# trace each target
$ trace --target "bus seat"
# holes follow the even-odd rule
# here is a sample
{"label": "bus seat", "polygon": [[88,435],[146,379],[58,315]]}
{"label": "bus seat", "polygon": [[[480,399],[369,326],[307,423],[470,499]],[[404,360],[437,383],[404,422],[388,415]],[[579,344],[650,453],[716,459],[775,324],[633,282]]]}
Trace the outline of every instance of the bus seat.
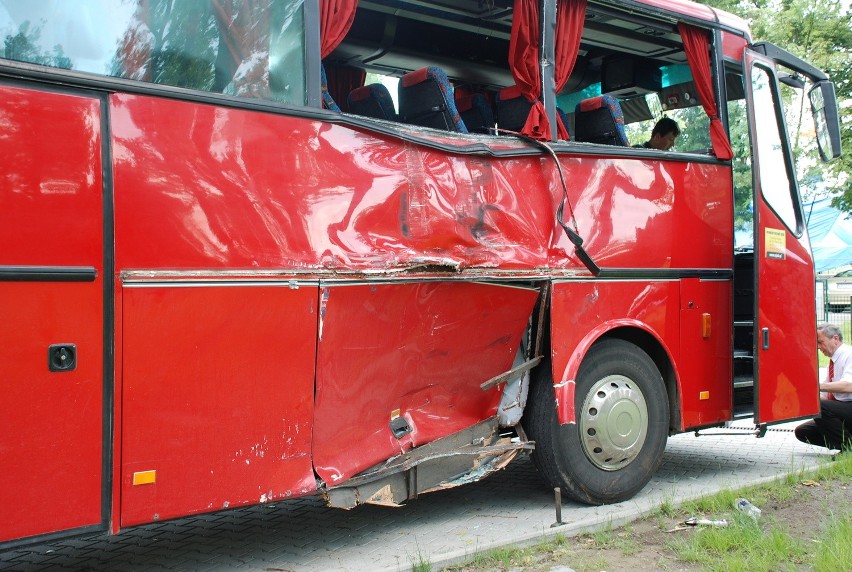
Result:
{"label": "bus seat", "polygon": [[379,119],[392,120],[396,120],[396,114],[394,104],[390,94],[386,86],[380,83],[375,83],[357,88],[351,91],[347,97],[348,108],[350,113]]}
{"label": "bus seat", "polygon": [[615,97],[608,95],[603,95],[583,100],[577,104],[575,114],[575,141],[623,146],[630,146],[625,131],[623,114],[619,102]]}
{"label": "bus seat", "polygon": [[434,66],[429,66],[404,75],[400,80],[398,96],[400,120],[406,123],[464,133],[468,131],[458,112],[454,101],[453,88],[443,70]]}
{"label": "bus seat", "polygon": [[498,92],[496,102],[498,128],[520,132],[523,128],[532,107],[532,103],[528,101],[522,94],[518,86],[513,85],[502,89]]}
{"label": "bus seat", "polygon": [[332,111],[340,112],[341,110],[332,97],[328,90],[328,86],[327,77],[324,65],[321,64],[321,90],[322,106],[324,109],[328,109]]}
{"label": "bus seat", "polygon": [[495,123],[493,111],[487,97],[481,93],[475,93],[456,99],[456,105],[462,120],[470,133],[488,133]]}

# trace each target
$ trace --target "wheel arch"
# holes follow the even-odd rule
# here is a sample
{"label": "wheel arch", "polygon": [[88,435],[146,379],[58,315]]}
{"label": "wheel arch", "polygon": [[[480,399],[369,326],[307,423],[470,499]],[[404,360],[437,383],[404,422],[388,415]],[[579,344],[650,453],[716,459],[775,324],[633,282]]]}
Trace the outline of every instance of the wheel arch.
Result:
{"label": "wheel arch", "polygon": [[537,368],[538,383],[531,385],[528,415],[524,419],[524,430],[536,444],[532,459],[537,471],[549,487],[558,487],[572,499],[589,504],[604,504],[626,500],[644,487],[659,467],[665,446],[669,425],[667,388],[660,381],[660,366],[650,355],[665,351],[661,344],[656,352],[647,337],[637,336],[629,328],[609,330],[593,339],[581,359],[582,364],[576,378],[576,395],[571,391],[571,400],[577,404],[577,422],[561,423],[556,416],[560,405],[554,400],[565,398],[549,384],[551,373],[550,368]]}
{"label": "wheel arch", "polygon": [[563,372],[553,371],[554,388],[556,392],[557,404],[562,404],[558,409],[559,424],[574,423],[573,398],[574,379],[583,360],[593,346],[607,339],[621,339],[634,345],[646,353],[654,363],[663,380],[669,403],[669,433],[675,433],[680,425],[680,392],[673,361],[669,350],[661,338],[644,324],[633,320],[625,320],[602,324],[588,333],[577,345]]}
{"label": "wheel arch", "polygon": [[596,342],[606,338],[618,338],[632,343],[644,351],[649,356],[656,366],[662,377],[668,397],[669,405],[669,434],[675,433],[681,425],[680,412],[680,390],[671,355],[660,339],[646,330],[635,327],[623,326],[611,330],[599,338]]}

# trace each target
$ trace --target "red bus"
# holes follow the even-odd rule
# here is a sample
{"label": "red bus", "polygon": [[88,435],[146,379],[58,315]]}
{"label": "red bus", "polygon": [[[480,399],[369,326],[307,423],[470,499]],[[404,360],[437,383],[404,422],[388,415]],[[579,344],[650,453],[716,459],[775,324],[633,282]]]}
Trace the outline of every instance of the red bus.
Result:
{"label": "red bus", "polygon": [[[584,503],[609,503],[629,498],[645,485],[659,465],[668,435],[753,416],[757,427],[818,414],[813,267],[784,110],[788,89],[808,96],[823,159],[839,156],[839,130],[833,86],[824,73],[774,45],[753,42],[741,18],[685,0],[113,0],[2,0],[0,22],[4,43],[0,68],[0,293],[1,337],[0,539],[7,547],[73,533],[110,532],[138,524],[319,493],[333,506],[404,502],[423,493],[479,479],[529,450],[544,483]],[[637,147],[662,115],[678,120],[682,133],[672,151]],[[747,248],[735,244],[735,231],[751,224]]]}

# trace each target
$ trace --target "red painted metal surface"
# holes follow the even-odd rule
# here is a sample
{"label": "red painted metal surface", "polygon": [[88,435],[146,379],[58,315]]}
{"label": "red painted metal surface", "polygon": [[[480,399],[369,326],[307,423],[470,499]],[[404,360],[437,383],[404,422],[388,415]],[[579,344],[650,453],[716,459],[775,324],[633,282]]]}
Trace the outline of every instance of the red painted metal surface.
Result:
{"label": "red painted metal surface", "polygon": [[[551,326],[551,340],[552,368],[554,384],[576,380],[577,371],[587,350],[600,336],[617,328],[628,328],[643,331],[658,341],[675,363],[680,355],[679,338],[680,318],[679,313],[679,284],[678,280],[654,281],[604,281],[580,280],[554,283],[552,293]],[[560,410],[560,423],[574,422],[572,418],[565,416],[570,413],[568,393],[571,389],[569,384],[564,384],[557,391],[557,398],[563,406]]]}
{"label": "red painted metal surface", "polygon": [[[817,364],[815,322],[815,297],[814,266],[808,237],[801,216],[796,216],[792,196],[795,192],[781,154],[787,145],[781,140],[787,126],[774,114],[767,114],[765,108],[771,100],[771,61],[752,52],[746,52],[745,57],[747,95],[754,107],[764,107],[750,118],[753,135],[752,146],[756,151],[755,168],[758,173],[755,195],[755,264],[757,268],[757,314],[754,327],[757,365],[755,417],[758,422],[764,423],[815,415],[820,411],[817,379]],[[801,235],[797,237],[770,205],[787,210],[785,220],[793,226],[802,225]]]}
{"label": "red painted metal surface", "polygon": [[[333,269],[395,271],[426,265],[448,269],[510,270],[585,269],[573,256],[573,247],[554,221],[562,190],[552,160],[539,156],[496,159],[484,156],[444,152],[345,127],[290,117],[137,96],[115,95],[112,100],[117,256],[118,269],[279,269],[283,272],[326,272]],[[731,268],[730,166],[715,164],[564,155],[561,159],[578,225],[589,252],[601,266],[656,268]],[[462,136],[452,139],[463,151],[473,140]],[[520,150],[528,146],[518,141],[511,146]],[[694,237],[691,242],[680,239],[684,233]]]}
{"label": "red painted metal surface", "polygon": [[[0,426],[0,541],[101,523],[102,482],[103,322],[102,205],[100,103],[95,99],[0,86],[0,134],[0,180],[2,184],[2,207],[0,211],[0,266],[77,266],[93,268],[98,274],[94,282],[0,282],[0,346],[5,357],[0,362],[0,401],[3,405]],[[78,366],[72,371],[54,372],[48,371],[48,347],[53,344],[76,344]]]}
{"label": "red painted metal surface", "polygon": [[[494,415],[501,396],[502,385],[482,391],[479,384],[511,368],[538,292],[532,289],[486,284],[442,282],[331,286],[323,289],[317,362],[316,405],[313,448],[316,473],[329,484],[337,484],[367,468],[403,452],[465,428]],[[404,416],[413,431],[397,440],[389,427],[392,417]]]}
{"label": "red painted metal surface", "polygon": [[[303,495],[315,491],[316,485],[311,466],[310,449],[313,412],[313,376],[316,336],[316,286],[211,284],[196,286],[149,286],[125,287],[123,294],[122,430],[121,526]],[[133,474],[156,470],[154,483],[133,485]]]}
{"label": "red painted metal surface", "polygon": [[102,270],[102,178],[100,116],[100,103],[95,99],[47,92],[37,89],[22,89],[0,86],[3,113],[0,117],[0,148],[3,168],[0,175],[3,186],[3,206],[0,213],[0,265],[92,266]]}
{"label": "red painted metal surface", "polygon": [[[334,485],[390,457],[472,425],[494,414],[501,389],[480,390],[479,384],[511,367],[538,291],[476,280],[557,280],[552,289],[551,335],[554,382],[572,381],[586,350],[599,336],[621,327],[644,332],[673,364],[683,430],[730,418],[730,280],[591,280],[555,219],[563,192],[553,160],[510,138],[494,139],[493,151],[520,151],[515,157],[494,157],[482,149],[483,138],[399,127],[409,141],[337,123],[139,95],[115,94],[109,96],[115,233],[115,331],[114,476],[113,528],[315,492],[315,474]],[[0,377],[9,381],[0,394],[10,413],[0,420],[0,452],[2,456],[0,540],[101,523],[103,408],[103,219],[99,101],[81,97],[0,87],[4,207],[0,214],[0,265],[90,266],[98,273],[94,283],[0,283],[1,344],[17,356],[0,366]],[[614,154],[582,154],[583,146],[557,145],[578,230],[591,257],[603,268],[731,270],[733,242],[730,166],[722,163],[652,160]],[[773,328],[773,355],[761,360],[760,421],[815,414],[816,394],[799,381],[813,376],[812,315],[788,300],[814,288],[807,241],[788,236],[785,261],[761,260],[760,324]],[[82,361],[74,372],[46,374],[47,344],[76,342]],[[716,23],[718,12],[684,0],[640,0],[642,4]],[[745,40],[726,31],[722,41],[725,57],[739,59]],[[561,422],[571,421],[572,384],[558,389]],[[408,420],[413,432],[395,439],[388,424],[395,414]],[[742,19],[721,13],[721,25],[748,31]],[[758,204],[761,224],[772,224],[772,212]],[[706,314],[712,315],[713,335],[701,334]]]}
{"label": "red painted metal surface", "polygon": [[[250,274],[253,268],[278,271],[282,276],[325,275],[335,271],[366,272],[378,277],[428,265],[433,277],[461,272],[473,277],[511,271],[540,276],[552,271],[586,273],[573,255],[573,247],[554,221],[562,190],[554,164],[543,156],[529,156],[500,159],[438,150],[348,128],[297,118],[118,94],[113,97],[117,238],[117,260],[119,269],[214,272],[230,269]],[[582,156],[566,153],[560,157],[569,187],[568,192],[586,248],[602,267],[730,269],[732,245],[729,165]],[[341,438],[334,423],[341,401],[327,400],[327,389],[345,369],[331,358],[320,357],[317,422],[336,428],[317,440],[319,469],[323,477],[348,476],[400,448],[387,437],[387,422],[396,406],[388,401],[370,430],[384,432],[374,444],[359,439],[360,460],[338,450]],[[574,322],[558,351],[582,358],[578,326],[590,328],[572,303],[557,319]],[[369,296],[369,287],[329,288],[329,296],[352,297],[330,319],[355,311]],[[355,395],[344,404],[361,419],[371,403],[367,379],[345,384]],[[626,307],[611,303],[610,320],[634,320],[628,309],[644,313],[629,301],[640,292],[613,293]],[[660,337],[676,347],[680,336],[675,312]],[[656,293],[655,313],[677,298],[677,281],[672,292]],[[436,316],[459,311],[455,303],[429,302]],[[443,144],[456,143],[462,151],[473,139],[440,135]],[[449,427],[441,416],[436,429],[420,426],[427,435],[445,434]],[[377,322],[379,315],[348,318],[346,325]],[[371,358],[386,366],[384,376],[392,379],[400,364]],[[380,356],[404,344],[396,340],[373,351]],[[443,363],[440,368],[465,367],[464,355],[455,354],[453,365]],[[505,148],[526,149],[525,143],[500,139]],[[326,339],[321,344],[321,356],[335,346]],[[323,324],[328,336],[339,334],[330,324]],[[466,287],[462,283],[446,286],[450,291]],[[340,362],[365,359],[360,353]]]}
{"label": "red painted metal surface", "polygon": [[[759,267],[758,283],[757,350],[759,357],[757,420],[763,423],[816,415],[820,410],[817,386],[817,373],[816,339],[813,302],[815,298],[814,267],[807,238],[799,240],[789,233],[765,203],[758,201],[759,249],[754,255]],[[780,260],[767,257],[763,233],[767,227],[787,233],[785,258]],[[765,328],[769,331],[769,349],[762,348],[761,331]]]}
{"label": "red painted metal surface", "polygon": [[[733,387],[731,377],[732,367],[732,285],[730,281],[704,281],[696,279],[682,279],[681,285],[680,313],[681,317],[680,352],[677,368],[680,380],[681,431],[724,422],[732,419]],[[705,320],[709,331],[705,333]]]}
{"label": "red painted metal surface", "polygon": [[748,43],[747,39],[741,36],[733,34],[729,32],[721,32],[722,44],[722,55],[726,58],[737,62],[742,61],[744,51]]}
{"label": "red painted metal surface", "polygon": [[[669,397],[680,401],[681,431],[731,419],[731,409],[731,282],[727,280],[713,281],[684,279],[663,281],[632,280],[628,281],[575,281],[554,283],[551,319],[552,368],[554,384],[576,380],[577,371],[588,348],[601,336],[622,328],[645,332],[672,362],[676,379],[677,393]],[[570,384],[564,384],[556,389],[560,405],[560,423],[574,422]],[[711,335],[705,339],[702,332],[702,317],[705,313],[711,315]]]}

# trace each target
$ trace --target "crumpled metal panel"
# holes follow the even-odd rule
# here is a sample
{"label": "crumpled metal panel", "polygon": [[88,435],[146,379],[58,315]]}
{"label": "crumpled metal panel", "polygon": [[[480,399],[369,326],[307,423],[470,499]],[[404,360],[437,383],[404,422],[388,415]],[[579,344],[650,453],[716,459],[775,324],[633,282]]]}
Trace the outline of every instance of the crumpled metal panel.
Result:
{"label": "crumpled metal panel", "polygon": [[[498,157],[468,151],[475,145],[471,137],[452,137],[424,129],[421,135],[458,149],[459,154],[341,125],[282,115],[116,93],[111,99],[116,225],[117,269],[278,269],[285,273],[363,272],[373,274],[429,269],[451,274],[463,269],[525,271],[553,268],[586,272],[555,219],[563,191],[552,158],[541,155]],[[560,154],[568,188],[568,197],[587,251],[600,266],[663,268],[730,267],[731,231],[730,166],[719,164],[576,155]],[[528,153],[531,145],[512,138],[480,138],[477,148],[494,139],[496,148]],[[682,241],[684,233],[701,239]]]}
{"label": "crumpled metal panel", "polygon": [[324,488],[321,492],[330,506],[349,509],[361,504],[375,504],[387,506],[397,506],[422,494],[455,487],[477,481],[505,467],[522,452],[532,450],[534,443],[500,435],[496,418],[492,417],[465,429],[374,466],[339,486]]}
{"label": "crumpled metal panel", "polygon": [[[382,461],[475,424],[494,415],[502,393],[502,385],[483,391],[479,384],[511,368],[538,293],[536,289],[467,282],[430,282],[396,284],[324,285],[320,310],[321,324],[317,354],[315,422],[313,436],[314,470],[329,485],[334,485]],[[389,425],[394,416],[404,416],[412,431],[396,439]]]}

